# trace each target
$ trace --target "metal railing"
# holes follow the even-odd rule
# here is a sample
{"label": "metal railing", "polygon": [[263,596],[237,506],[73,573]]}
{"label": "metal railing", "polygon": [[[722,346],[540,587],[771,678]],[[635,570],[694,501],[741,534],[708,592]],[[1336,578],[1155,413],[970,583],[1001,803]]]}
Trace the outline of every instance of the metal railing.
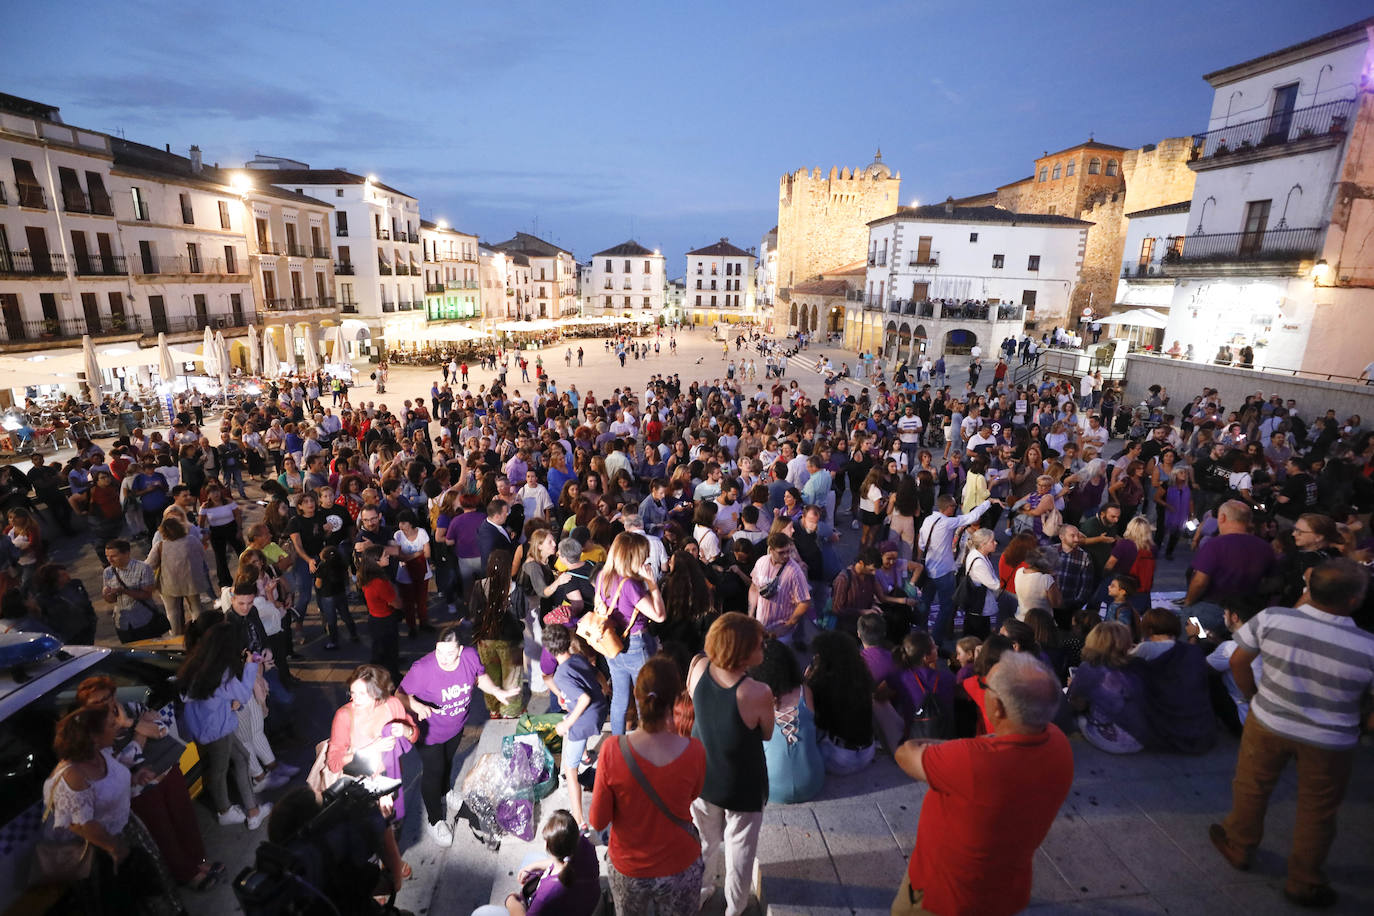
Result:
{"label": "metal railing", "polygon": [[8,205],[7,191],[3,182],[0,182],[0,206]]}
{"label": "metal railing", "polygon": [[395,303],[384,301],[381,304],[381,311],[384,313],[391,313],[396,311],[396,307]]}
{"label": "metal railing", "polygon": [[394,268],[395,274],[399,276],[406,276],[410,274],[410,270],[409,266],[405,264],[397,263]]}
{"label": "metal railing", "polygon": [[131,316],[95,316],[95,320],[88,320],[85,316],[73,318],[52,318],[33,320],[7,321],[0,320],[0,332],[6,340],[79,340],[83,335],[102,336],[138,333],[142,330],[138,319]]}
{"label": "metal railing", "polygon": [[287,311],[302,311],[313,310],[317,308],[332,308],[332,298],[329,305],[322,304],[327,300],[318,300],[312,297],[293,298],[277,298],[265,300],[266,311],[276,312]]}
{"label": "metal railing", "polygon": [[86,195],[78,188],[63,188],[62,193],[65,212],[88,213],[90,208]]}
{"label": "metal railing", "polygon": [[311,253],[307,247],[298,243],[288,243],[285,247],[288,256],[300,258],[309,257]]}
{"label": "metal railing", "polygon": [[427,283],[425,287],[425,293],[443,293],[446,289],[445,283]]}
{"label": "metal railing", "polygon": [[28,251],[12,252],[0,249],[0,275],[37,276],[65,276],[67,271],[64,257],[60,254],[32,254]]}
{"label": "metal railing", "polygon": [[1311,107],[1272,114],[1266,117],[1240,123],[1193,135],[1194,146],[1192,158],[1222,157],[1236,153],[1277,146],[1322,135],[1340,135],[1345,133],[1354,110],[1356,100],[1352,98],[1325,103]]}
{"label": "metal railing", "polygon": [[414,307],[412,302],[408,300],[400,300],[397,304],[397,311],[409,311]]}
{"label": "metal railing", "polygon": [[80,255],[74,256],[75,271],[78,276],[118,276],[127,275],[127,262],[124,256],[89,254],[84,256]]}
{"label": "metal railing", "polygon": [[1024,319],[1025,305],[1009,303],[997,304],[985,303],[942,303],[926,300],[897,299],[889,301],[887,310],[890,314],[918,318],[970,321],[1006,321]]}
{"label": "metal railing", "polygon": [[136,264],[136,273],[144,275],[186,275],[209,276],[238,276],[248,273],[242,266],[237,263],[227,264],[222,258],[190,258],[186,256],[153,256],[149,258],[141,258]]}
{"label": "metal railing", "polygon": [[354,275],[355,269],[352,262],[335,262],[334,271],[336,275]]}
{"label": "metal railing", "polygon": [[379,273],[382,275],[389,276],[393,273],[391,266],[384,261],[379,261],[378,266]]}
{"label": "metal railing", "polygon": [[327,247],[320,247],[318,246],[313,248],[313,252],[312,256],[316,259],[328,260],[332,259],[332,250]]}
{"label": "metal railing", "polygon": [[391,234],[388,229],[378,228],[376,231],[377,238],[380,240],[391,241]]}
{"label": "metal railing", "polygon": [[358,314],[359,306],[356,301],[348,300],[340,301],[338,305],[340,312],[350,314]]}
{"label": "metal railing", "polygon": [[908,263],[908,266],[925,267],[935,267],[939,265],[940,252],[928,252],[926,258],[921,258],[918,253],[913,253]]}
{"label": "metal railing", "polygon": [[246,327],[252,323],[262,323],[263,317],[261,312],[223,313],[207,313],[203,314],[154,317],[150,324],[151,333],[178,333],[201,332],[207,327],[214,328],[227,328]]}
{"label": "metal railing", "polygon": [[42,187],[36,184],[17,182],[17,202],[20,207],[35,209],[47,209],[46,196]]}
{"label": "metal railing", "polygon": [[410,244],[418,244],[420,240],[418,233],[410,232],[407,237]]}
{"label": "metal railing", "polygon": [[348,227],[344,226],[340,226],[336,228],[336,237],[349,237],[349,232]]}
{"label": "metal railing", "polygon": [[331,296],[329,297],[322,297],[317,300],[319,308],[330,309],[334,309],[336,306],[336,298]]}
{"label": "metal railing", "polygon": [[[1252,232],[1194,235],[1186,237],[1182,253],[1175,261],[1183,263],[1242,261],[1280,261],[1299,260],[1315,256],[1320,246],[1323,229],[1319,227],[1274,229]],[[1172,261],[1164,261],[1166,270]]]}

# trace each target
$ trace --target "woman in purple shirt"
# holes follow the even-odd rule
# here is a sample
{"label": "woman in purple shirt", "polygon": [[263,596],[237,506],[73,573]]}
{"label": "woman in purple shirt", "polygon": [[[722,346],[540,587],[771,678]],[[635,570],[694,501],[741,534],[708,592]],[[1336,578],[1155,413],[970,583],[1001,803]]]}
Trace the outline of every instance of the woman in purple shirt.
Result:
{"label": "woman in purple shirt", "polygon": [[416,660],[400,683],[400,693],[420,724],[421,736],[418,747],[422,763],[421,791],[428,817],[430,835],[441,848],[451,846],[453,837],[445,812],[445,794],[452,783],[454,758],[461,740],[475,686],[504,702],[521,693],[519,689],[503,690],[488,675],[475,649],[461,645],[459,630],[455,623],[440,631],[434,651]]}
{"label": "woman in purple shirt", "polygon": [[[554,812],[545,823],[541,833],[550,859],[532,850],[526,857],[518,874],[521,891],[507,895],[503,906],[487,905],[474,910],[473,916],[590,916],[600,901],[601,893],[599,867],[595,847],[589,838],[580,834],[576,821],[568,811],[560,809]],[[526,885],[538,880],[530,897],[523,895]]]}
{"label": "woman in purple shirt", "polygon": [[478,544],[477,531],[486,518],[481,497],[474,493],[464,493],[459,498],[459,507],[463,512],[452,519],[445,534],[445,538],[452,548],[457,559],[458,571],[464,595],[470,595],[473,581],[481,575],[482,561]]}
{"label": "woman in purple shirt", "polygon": [[645,535],[624,531],[616,537],[608,552],[605,564],[596,582],[596,591],[600,602],[610,609],[610,626],[624,637],[625,648],[621,653],[607,660],[612,680],[610,719],[612,734],[620,735],[626,732],[625,715],[639,669],[657,651],[656,641],[647,628],[647,621],[663,622],[666,617],[663,599],[648,564],[650,545]]}

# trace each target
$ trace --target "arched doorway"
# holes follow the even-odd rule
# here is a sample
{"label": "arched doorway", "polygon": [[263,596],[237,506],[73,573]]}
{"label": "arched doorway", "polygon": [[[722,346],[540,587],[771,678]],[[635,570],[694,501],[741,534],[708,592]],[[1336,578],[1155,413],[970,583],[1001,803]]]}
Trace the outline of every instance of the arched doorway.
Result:
{"label": "arched doorway", "polygon": [[802,305],[800,311],[800,319],[799,332],[806,332],[810,329],[809,318],[809,311],[806,305]]}
{"label": "arched doorway", "polygon": [[810,330],[814,331],[820,329],[818,306],[813,304],[811,307],[810,318]]}
{"label": "arched doorway", "polygon": [[945,355],[967,355],[978,342],[976,334],[965,329],[956,329],[948,332],[945,337],[943,351]]}
{"label": "arched doorway", "polygon": [[829,321],[828,328],[830,333],[839,333],[843,331],[845,322],[845,311],[843,306],[836,305],[831,307],[829,315]]}
{"label": "arched doorway", "polygon": [[887,323],[886,328],[883,346],[883,351],[885,358],[890,356],[895,352],[898,339],[898,329],[896,323],[891,321]]}
{"label": "arched doorway", "polygon": [[790,309],[789,326],[796,326],[797,323],[798,311],[796,303],[792,303]]}
{"label": "arched doorway", "polygon": [[923,357],[927,350],[928,346],[927,332],[923,325],[917,325],[913,330],[913,337],[911,355],[911,360],[916,361]]}
{"label": "arched doorway", "polygon": [[894,359],[906,359],[909,353],[912,339],[911,329],[909,325],[903,323],[898,333],[897,344],[897,350],[894,355]]}

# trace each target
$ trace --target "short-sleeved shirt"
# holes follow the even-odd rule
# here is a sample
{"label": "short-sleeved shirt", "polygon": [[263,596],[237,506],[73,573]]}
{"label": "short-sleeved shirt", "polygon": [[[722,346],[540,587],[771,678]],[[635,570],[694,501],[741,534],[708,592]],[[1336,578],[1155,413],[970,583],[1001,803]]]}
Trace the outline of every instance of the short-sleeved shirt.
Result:
{"label": "short-sleeved shirt", "polygon": [[1259,654],[1262,666],[1257,693],[1251,702],[1251,715],[1271,731],[1311,745],[1331,749],[1352,749],[1360,738],[1361,701],[1374,684],[1374,636],[1358,627],[1350,617],[1329,614],[1307,603],[1297,608],[1271,607],[1258,614],[1233,634],[1238,646]]}
{"label": "short-sleeved shirt", "polygon": [[924,907],[932,912],[1008,916],[1025,908],[1030,901],[1033,855],[1045,838],[1073,782],[1073,754],[1067,739],[1058,728],[1050,724],[1043,733],[1032,735],[1006,735],[957,740],[926,747],[922,760],[929,788],[920,813],[916,843],[907,868],[912,889],[924,891]]}
{"label": "short-sleeved shirt", "polygon": [[[645,616],[633,614],[635,606],[647,593],[643,583],[636,579],[625,579],[622,584],[618,584],[603,593],[603,599],[609,604],[619,588],[619,594],[612,609],[611,618],[613,625],[628,636],[642,632],[647,626]],[[625,627],[633,615],[635,620],[627,633]]]}
{"label": "short-sleeved shirt", "polygon": [[609,703],[600,686],[595,669],[582,655],[571,655],[567,660],[560,662],[554,674],[554,684],[565,699],[569,712],[575,708],[583,695],[589,696],[589,705],[568,730],[567,737],[572,740],[585,740],[599,733],[609,714]]}
{"label": "short-sleeved shirt", "polygon": [[870,673],[875,689],[886,683],[891,690],[897,691],[900,671],[892,657],[891,651],[881,646],[871,646],[863,648],[861,654]]}
{"label": "short-sleeved shirt", "polygon": [[400,690],[436,709],[422,724],[423,734],[422,742],[426,744],[441,744],[460,733],[465,725],[476,681],[486,672],[476,650],[470,647],[461,648],[457,667],[449,672],[441,667],[434,653],[427,654],[414,663],[401,681]]}
{"label": "short-sleeved shirt", "polygon": [[384,618],[392,616],[394,610],[390,603],[397,598],[395,587],[388,579],[379,577],[371,580],[361,588],[370,617]]}
{"label": "short-sleeved shirt", "polygon": [[811,596],[807,573],[802,565],[790,557],[781,570],[774,564],[771,557],[766,553],[755,565],[750,578],[757,588],[762,589],[775,578],[779,579],[777,593],[771,599],[759,594],[754,616],[770,631],[782,625],[792,616],[798,603],[810,601]]}
{"label": "short-sleeved shirt", "polygon": [[1193,569],[1209,576],[1208,589],[1202,600],[1219,603],[1229,598],[1253,593],[1258,582],[1269,573],[1274,563],[1274,552],[1267,541],[1247,533],[1232,533],[1213,538],[1200,547],[1193,561]]}
{"label": "short-sleeved shirt", "polygon": [[301,547],[306,556],[317,559],[325,544],[323,519],[318,510],[315,515],[308,518],[299,514],[292,518],[288,524],[287,529],[288,535],[300,535]]}

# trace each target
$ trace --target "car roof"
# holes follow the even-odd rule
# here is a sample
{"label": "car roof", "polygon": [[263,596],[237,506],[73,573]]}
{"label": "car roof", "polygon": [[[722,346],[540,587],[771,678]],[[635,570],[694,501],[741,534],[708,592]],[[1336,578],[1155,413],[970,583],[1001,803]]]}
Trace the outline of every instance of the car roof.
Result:
{"label": "car roof", "polygon": [[15,678],[16,669],[0,669],[0,720],[4,720],[22,708],[34,699],[95,664],[110,653],[110,649],[104,647],[82,646],[65,646],[61,651],[45,659],[22,667],[24,678]]}

